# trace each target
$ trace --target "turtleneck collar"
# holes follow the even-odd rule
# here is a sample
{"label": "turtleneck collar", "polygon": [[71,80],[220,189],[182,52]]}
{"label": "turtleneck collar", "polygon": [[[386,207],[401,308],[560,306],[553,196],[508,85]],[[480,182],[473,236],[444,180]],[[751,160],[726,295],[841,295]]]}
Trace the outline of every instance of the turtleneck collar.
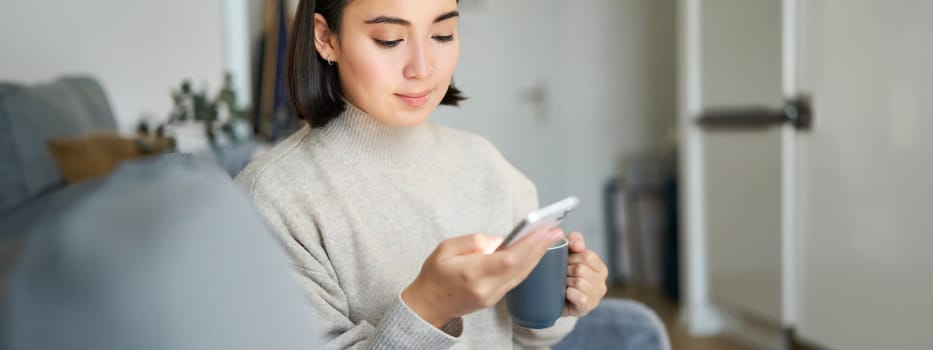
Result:
{"label": "turtleneck collar", "polygon": [[339,152],[345,154],[349,157],[369,161],[413,161],[423,159],[434,150],[437,142],[434,126],[427,122],[408,127],[396,126],[378,120],[357,107],[347,102],[347,109],[336,118],[321,128],[312,130],[317,141],[326,146],[335,148]]}

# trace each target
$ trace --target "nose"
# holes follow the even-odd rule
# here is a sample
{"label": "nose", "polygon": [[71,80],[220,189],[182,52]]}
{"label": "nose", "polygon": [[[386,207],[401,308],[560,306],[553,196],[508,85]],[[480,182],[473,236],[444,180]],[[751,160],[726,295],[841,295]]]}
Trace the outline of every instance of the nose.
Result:
{"label": "nose", "polygon": [[409,46],[410,50],[408,60],[403,71],[405,78],[410,79],[420,79],[426,77],[430,74],[431,66],[430,54],[423,41],[418,41]]}

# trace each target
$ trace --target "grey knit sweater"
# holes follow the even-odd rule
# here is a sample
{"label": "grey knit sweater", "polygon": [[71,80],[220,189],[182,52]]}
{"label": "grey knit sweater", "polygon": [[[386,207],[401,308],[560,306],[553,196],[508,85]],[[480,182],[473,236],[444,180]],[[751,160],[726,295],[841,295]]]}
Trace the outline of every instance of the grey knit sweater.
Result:
{"label": "grey knit sweater", "polygon": [[492,144],[480,137],[427,122],[414,127],[395,127],[380,122],[351,105],[347,111],[323,128],[313,129],[305,127],[255,160],[237,178],[288,250],[311,307],[311,312],[321,321],[330,349],[509,349],[514,346],[536,348],[556,343],[574,327],[575,317],[563,318],[551,329],[531,330],[513,325],[503,303],[450,322],[441,330],[431,325],[410,310],[399,297],[402,290],[417,276],[423,262],[441,240],[469,233],[506,234],[514,223],[538,205],[534,184],[503,158]]}

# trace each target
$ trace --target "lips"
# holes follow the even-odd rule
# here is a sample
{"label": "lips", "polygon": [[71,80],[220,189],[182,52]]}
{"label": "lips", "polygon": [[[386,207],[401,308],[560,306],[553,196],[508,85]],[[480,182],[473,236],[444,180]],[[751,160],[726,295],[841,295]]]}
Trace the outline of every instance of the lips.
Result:
{"label": "lips", "polygon": [[404,103],[410,106],[417,107],[425,104],[427,101],[431,93],[431,90],[425,90],[425,91],[410,93],[396,93],[395,95]]}

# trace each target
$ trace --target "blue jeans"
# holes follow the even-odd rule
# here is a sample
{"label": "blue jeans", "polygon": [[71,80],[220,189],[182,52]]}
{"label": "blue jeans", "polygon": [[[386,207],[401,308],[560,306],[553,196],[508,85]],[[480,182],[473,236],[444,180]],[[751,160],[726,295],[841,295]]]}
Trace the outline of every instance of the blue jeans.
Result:
{"label": "blue jeans", "polygon": [[555,350],[617,349],[622,350],[669,350],[671,346],[664,325],[656,314],[643,304],[630,300],[607,298],[602,301],[599,306],[589,314],[579,319],[573,331],[552,348]]}

